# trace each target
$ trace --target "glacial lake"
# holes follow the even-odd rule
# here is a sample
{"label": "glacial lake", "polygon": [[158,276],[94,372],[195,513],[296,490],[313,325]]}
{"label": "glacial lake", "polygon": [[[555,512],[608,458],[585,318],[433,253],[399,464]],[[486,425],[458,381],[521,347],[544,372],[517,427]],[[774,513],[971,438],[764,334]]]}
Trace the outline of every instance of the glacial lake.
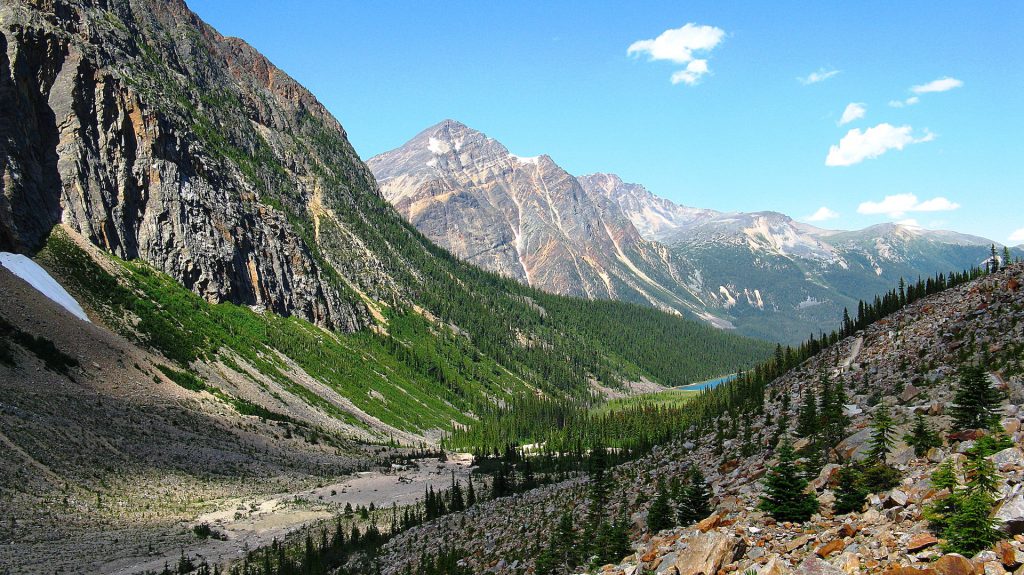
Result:
{"label": "glacial lake", "polygon": [[730,374],[721,377],[700,382],[677,387],[676,389],[696,391],[713,388],[723,383],[735,380],[738,374]]}

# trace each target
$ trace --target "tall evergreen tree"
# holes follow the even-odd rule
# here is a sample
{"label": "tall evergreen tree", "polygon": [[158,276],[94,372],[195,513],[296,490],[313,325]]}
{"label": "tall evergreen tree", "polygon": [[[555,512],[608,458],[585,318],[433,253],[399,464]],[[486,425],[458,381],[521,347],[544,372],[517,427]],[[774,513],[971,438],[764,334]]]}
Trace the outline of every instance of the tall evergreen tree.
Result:
{"label": "tall evergreen tree", "polygon": [[678,491],[676,499],[677,524],[685,526],[690,525],[707,517],[711,512],[710,505],[711,491],[702,472],[694,465],[688,470],[685,482]]}
{"label": "tall evergreen tree", "polygon": [[960,368],[958,385],[954,398],[952,413],[955,425],[960,429],[988,429],[999,421],[997,410],[1001,401],[1001,394],[993,386],[984,367],[979,365],[966,365]]}
{"label": "tall evergreen tree", "polygon": [[664,480],[660,478],[657,483],[656,494],[648,510],[647,525],[648,529],[651,533],[655,533],[673,526],[673,522],[672,511],[667,490]]}
{"label": "tall evergreen tree", "polygon": [[468,484],[466,502],[466,508],[473,506],[477,500],[474,486],[471,473],[468,478]]}
{"label": "tall evergreen tree", "polygon": [[809,437],[817,431],[820,423],[818,412],[818,400],[814,392],[813,386],[807,385],[804,391],[802,401],[797,420],[796,434],[801,437]]}
{"label": "tall evergreen tree", "polygon": [[859,465],[851,463],[842,467],[837,474],[837,487],[835,492],[836,500],[834,506],[835,514],[843,514],[861,511],[868,493],[864,485],[862,471]]}
{"label": "tall evergreen tree", "polygon": [[760,508],[779,521],[803,522],[809,519],[818,509],[818,501],[813,495],[805,492],[807,482],[803,477],[796,463],[796,455],[790,442],[786,438],[778,449],[778,462],[766,476],[764,482],[765,492],[762,496]]}
{"label": "tall evergreen tree", "polygon": [[914,424],[911,430],[904,437],[904,441],[910,446],[914,448],[915,455],[920,457],[928,453],[932,447],[942,447],[942,440],[938,433],[928,425],[923,414],[919,413],[915,416]]}
{"label": "tall evergreen tree", "polygon": [[871,460],[880,464],[884,465],[891,450],[895,442],[893,435],[895,428],[895,422],[892,418],[888,407],[885,403],[878,405],[873,416],[871,425],[872,429],[869,454],[868,455]]}

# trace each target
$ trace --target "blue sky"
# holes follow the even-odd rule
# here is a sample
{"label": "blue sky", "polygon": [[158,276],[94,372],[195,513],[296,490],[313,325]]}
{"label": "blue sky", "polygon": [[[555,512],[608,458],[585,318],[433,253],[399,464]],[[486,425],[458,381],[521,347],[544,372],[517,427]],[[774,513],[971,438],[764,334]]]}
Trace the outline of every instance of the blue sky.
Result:
{"label": "blue sky", "polygon": [[[914,220],[925,227],[952,229],[1015,244],[1024,242],[1024,2],[712,2],[339,2],[320,0],[255,3],[238,0],[191,0],[190,7],[223,34],[243,37],[313,92],[344,125],[355,148],[365,158],[398,146],[426,127],[451,117],[502,141],[514,154],[547,154],[571,173],[612,172],[679,203],[728,211],[777,210],[807,222],[817,212],[817,226],[851,229],[886,221]],[[813,72],[826,79],[807,82]]]}

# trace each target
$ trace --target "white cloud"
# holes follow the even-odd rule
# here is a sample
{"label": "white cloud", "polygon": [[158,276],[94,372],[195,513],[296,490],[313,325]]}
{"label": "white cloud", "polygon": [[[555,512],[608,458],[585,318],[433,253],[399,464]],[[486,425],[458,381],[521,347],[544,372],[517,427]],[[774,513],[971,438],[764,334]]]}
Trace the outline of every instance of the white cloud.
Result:
{"label": "white cloud", "polygon": [[1024,242],[1024,228],[1020,228],[1011,233],[1009,237],[1009,242]]}
{"label": "white cloud", "polygon": [[887,104],[891,107],[898,108],[917,104],[921,99],[915,95],[904,100],[892,100]]}
{"label": "white cloud", "polygon": [[707,60],[701,59],[696,59],[689,62],[686,69],[678,71],[672,74],[671,79],[672,84],[685,83],[689,85],[693,85],[697,84],[702,76],[709,72],[707,64]]}
{"label": "white cloud", "polygon": [[963,82],[958,79],[950,77],[945,77],[920,85],[912,86],[911,91],[916,94],[939,92],[943,92],[963,86]]}
{"label": "white cloud", "polygon": [[[911,212],[926,212],[949,211],[958,209],[960,205],[941,196],[920,202],[917,196],[911,193],[888,195],[880,202],[867,201],[860,204],[857,209],[858,214],[873,215],[883,214],[893,218],[901,218]],[[905,220],[905,222],[913,221],[914,223],[908,225],[917,225],[915,220]]]}
{"label": "white cloud", "polygon": [[798,77],[797,80],[804,85],[808,85],[821,82],[831,78],[840,73],[840,70],[822,68],[817,71],[811,73],[804,77]]}
{"label": "white cloud", "polygon": [[851,122],[865,117],[866,113],[866,106],[862,103],[849,103],[845,109],[838,123],[841,126]]}
{"label": "white cloud", "polygon": [[717,27],[688,23],[679,28],[666,30],[656,38],[636,41],[627,48],[627,55],[634,56],[647,55],[649,61],[665,60],[678,64],[686,64],[686,68],[672,73],[671,80],[673,84],[684,83],[688,85],[698,84],[701,77],[709,73],[707,58],[700,59],[695,57],[696,52],[708,53],[721,43],[725,35],[725,31]]}
{"label": "white cloud", "polygon": [[896,222],[897,224],[909,227],[921,227],[917,220],[913,218],[909,218],[901,220]]}
{"label": "white cloud", "polygon": [[839,213],[825,206],[822,206],[813,214],[804,218],[805,221],[814,222],[819,222],[834,219],[839,217]]}
{"label": "white cloud", "polygon": [[912,128],[908,125],[897,127],[887,123],[883,123],[863,131],[858,128],[850,130],[840,141],[838,145],[831,146],[825,161],[826,166],[848,166],[856,164],[868,159],[873,159],[892,149],[902,150],[906,145],[934,140],[934,134],[926,131],[925,135],[915,138],[912,134]]}

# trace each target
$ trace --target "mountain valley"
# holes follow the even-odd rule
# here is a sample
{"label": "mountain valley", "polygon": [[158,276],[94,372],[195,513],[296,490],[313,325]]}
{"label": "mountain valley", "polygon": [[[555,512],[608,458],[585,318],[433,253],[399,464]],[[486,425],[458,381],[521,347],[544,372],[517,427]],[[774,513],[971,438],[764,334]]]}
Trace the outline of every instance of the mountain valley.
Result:
{"label": "mountain valley", "polygon": [[[573,176],[548,156],[518,157],[496,140],[452,119],[431,126],[397,149],[362,160],[341,123],[317,97],[244,40],[220,34],[181,0],[6,0],[0,4],[0,575],[51,573],[150,575],[1024,575],[1024,251],[974,236],[892,223],[851,231],[819,229],[774,211],[731,213],[679,205],[608,172]],[[370,78],[347,78],[361,91]]]}

